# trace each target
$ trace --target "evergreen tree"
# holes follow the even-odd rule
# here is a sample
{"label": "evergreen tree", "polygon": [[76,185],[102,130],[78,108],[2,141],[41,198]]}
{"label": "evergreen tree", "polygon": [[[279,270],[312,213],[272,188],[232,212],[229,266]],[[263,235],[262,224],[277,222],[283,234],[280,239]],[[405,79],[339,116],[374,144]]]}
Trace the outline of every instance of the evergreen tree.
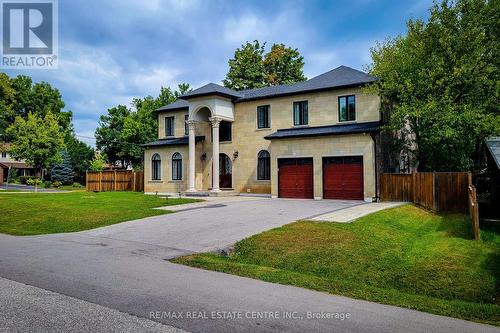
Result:
{"label": "evergreen tree", "polygon": [[56,164],[52,169],[51,173],[51,177],[52,181],[58,181],[64,184],[71,184],[73,181],[73,168],[71,163],[71,159],[69,153],[64,149],[61,154],[62,158],[61,163]]}

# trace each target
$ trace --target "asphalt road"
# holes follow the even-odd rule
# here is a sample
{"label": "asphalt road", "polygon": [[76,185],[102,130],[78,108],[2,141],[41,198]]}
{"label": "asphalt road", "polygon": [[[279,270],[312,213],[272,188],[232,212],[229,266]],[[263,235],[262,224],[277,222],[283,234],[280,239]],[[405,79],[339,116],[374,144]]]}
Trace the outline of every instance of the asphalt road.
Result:
{"label": "asphalt road", "polygon": [[112,309],[35,287],[0,278],[0,332],[28,332],[32,331],[45,332],[66,332],[70,330],[76,332],[108,332],[131,333],[140,332],[179,333],[186,332],[170,326],[161,324],[148,319],[141,318]]}
{"label": "asphalt road", "polygon": [[322,214],[340,208],[342,203],[322,201],[274,200],[256,200],[230,203],[214,208],[196,209],[117,225],[80,233],[31,237],[17,237],[0,235],[0,276],[130,314],[194,332],[242,331],[341,332],[500,332],[499,328],[410,310],[316,292],[300,288],[275,284],[172,264],[164,259],[194,251],[215,249],[251,234],[301,218]]}

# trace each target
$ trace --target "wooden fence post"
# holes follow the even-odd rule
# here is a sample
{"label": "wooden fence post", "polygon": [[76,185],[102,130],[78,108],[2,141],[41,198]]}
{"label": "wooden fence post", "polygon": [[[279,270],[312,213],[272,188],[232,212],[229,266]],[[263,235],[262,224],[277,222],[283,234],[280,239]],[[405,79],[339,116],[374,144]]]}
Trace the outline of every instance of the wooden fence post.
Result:
{"label": "wooden fence post", "polygon": [[114,170],[114,178],[113,187],[113,191],[116,191],[117,179],[116,180],[117,174],[116,170]]}
{"label": "wooden fence post", "polygon": [[137,172],[133,171],[132,176],[132,191],[134,191],[135,193],[136,189],[136,173]]}
{"label": "wooden fence post", "polygon": [[99,192],[103,191],[102,190],[102,171],[100,171],[99,174]]}
{"label": "wooden fence post", "polygon": [[89,191],[88,184],[88,171],[86,171],[86,177],[85,175],[86,185],[86,191]]}

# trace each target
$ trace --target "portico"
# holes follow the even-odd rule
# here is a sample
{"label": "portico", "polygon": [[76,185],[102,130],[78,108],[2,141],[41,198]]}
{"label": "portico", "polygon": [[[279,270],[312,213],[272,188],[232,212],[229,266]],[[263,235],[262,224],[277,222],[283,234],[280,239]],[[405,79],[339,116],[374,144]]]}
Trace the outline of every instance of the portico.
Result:
{"label": "portico", "polygon": [[201,162],[206,157],[206,153],[202,153],[202,156],[196,156],[197,152],[196,147],[196,136],[205,134],[207,130],[211,130],[211,157],[211,168],[208,169],[211,174],[211,183],[210,192],[217,193],[221,191],[220,184],[220,157],[220,141],[219,132],[221,122],[234,122],[234,108],[233,99],[237,97],[232,90],[224,91],[219,91],[224,87],[216,86],[212,88],[210,84],[184,95],[182,98],[188,102],[189,114],[187,121],[189,142],[188,187],[186,193],[194,193],[200,190],[197,186],[196,174],[197,164]]}

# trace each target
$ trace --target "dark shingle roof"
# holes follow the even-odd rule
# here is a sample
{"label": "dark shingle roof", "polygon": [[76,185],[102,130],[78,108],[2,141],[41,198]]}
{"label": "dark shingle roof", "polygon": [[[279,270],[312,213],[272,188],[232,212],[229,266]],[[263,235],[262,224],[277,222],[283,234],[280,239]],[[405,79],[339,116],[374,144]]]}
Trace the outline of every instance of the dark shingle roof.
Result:
{"label": "dark shingle roof", "polygon": [[303,127],[284,129],[280,129],[264,138],[268,140],[289,138],[304,137],[351,134],[366,133],[378,132],[381,123],[377,122],[367,122],[365,123],[358,123],[337,125],[333,125],[313,127]]}
{"label": "dark shingle roof", "polygon": [[177,110],[178,109],[187,109],[189,106],[188,102],[185,100],[179,99],[174,102],[160,108],[154,111],[160,112],[159,111]]}
{"label": "dark shingle roof", "polygon": [[218,95],[235,99],[242,97],[244,96],[239,92],[223,86],[213,83],[209,83],[199,88],[189,92],[179,98],[186,99],[202,96],[211,95]]}
{"label": "dark shingle roof", "polygon": [[500,137],[493,137],[493,138],[486,140],[486,145],[489,151],[496,163],[498,169],[500,169]]}
{"label": "dark shingle roof", "polygon": [[239,93],[243,93],[244,97],[237,100],[237,102],[248,100],[295,94],[304,92],[324,90],[345,87],[361,85],[373,82],[378,79],[365,73],[346,66],[340,66],[332,70],[312,78],[306,81],[293,84],[284,85],[260,88],[248,90],[244,90]]}
{"label": "dark shingle roof", "polygon": [[[176,138],[160,139],[156,141],[140,145],[142,146],[140,147],[153,147],[160,146],[181,145],[187,145],[189,142],[189,137],[187,136],[183,136],[185,137]],[[205,136],[196,136],[196,142],[204,141],[205,140]]]}
{"label": "dark shingle roof", "polygon": [[235,102],[241,102],[251,100],[268,98],[302,93],[315,91],[319,91],[347,87],[358,86],[373,82],[378,79],[361,71],[345,66],[340,66],[332,70],[303,82],[291,84],[267,87],[238,91],[233,90],[214,83],[210,83],[188,93],[180,97],[178,101],[158,109],[157,111],[163,111],[184,108],[188,108],[188,102],[181,100],[196,97],[212,95],[217,95],[230,98]]}

